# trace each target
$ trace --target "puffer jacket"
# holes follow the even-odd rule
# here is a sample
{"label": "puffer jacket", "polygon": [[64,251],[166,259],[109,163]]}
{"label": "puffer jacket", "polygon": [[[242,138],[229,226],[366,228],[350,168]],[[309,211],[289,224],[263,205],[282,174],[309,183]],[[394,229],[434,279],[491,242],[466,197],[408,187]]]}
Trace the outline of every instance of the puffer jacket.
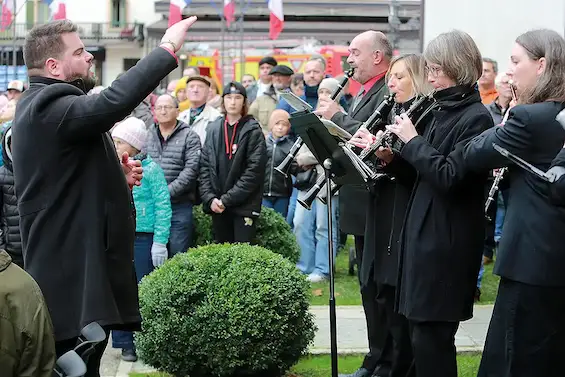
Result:
{"label": "puffer jacket", "polygon": [[4,163],[0,168],[0,186],[1,190],[0,201],[0,228],[2,232],[0,240],[0,248],[6,250],[12,258],[13,262],[23,268],[23,262],[22,247],[20,229],[20,218],[14,186],[14,177],[12,168],[11,151],[7,146],[12,144],[8,142],[11,138],[11,128],[7,128],[2,139],[2,159]]}
{"label": "puffer jacket", "polygon": [[172,213],[171,206],[170,197],[166,180],[162,169],[146,153],[141,153],[133,158],[142,161],[143,177],[141,181],[141,185],[133,187],[133,193],[134,203],[136,210],[136,232],[153,233],[155,243],[167,244],[169,238]]}
{"label": "puffer jacket", "polygon": [[197,202],[198,196],[196,192],[201,148],[200,140],[197,134],[185,123],[181,121],[177,121],[175,128],[167,140],[161,143],[161,137],[158,131],[158,123],[149,128],[149,134],[145,149],[145,151],[163,170],[167,182],[171,200],[171,203],[182,203],[191,202],[194,204]]}
{"label": "puffer jacket", "polygon": [[291,174],[296,174],[298,167],[294,159],[289,170],[290,174],[286,177],[274,169],[286,158],[289,153],[292,146],[295,140],[288,135],[278,139],[274,139],[271,133],[269,134],[266,140],[267,152],[267,160],[264,189],[264,197],[290,197],[293,189]]}

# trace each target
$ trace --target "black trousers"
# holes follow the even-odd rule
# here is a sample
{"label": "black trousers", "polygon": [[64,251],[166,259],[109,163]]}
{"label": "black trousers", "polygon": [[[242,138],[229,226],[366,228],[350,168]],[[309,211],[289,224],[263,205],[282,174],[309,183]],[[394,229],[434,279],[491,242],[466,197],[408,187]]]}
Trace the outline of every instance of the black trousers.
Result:
{"label": "black trousers", "polygon": [[355,236],[355,247],[358,266],[358,276],[361,288],[360,291],[366,319],[367,331],[369,348],[369,352],[363,360],[362,367],[372,372],[374,371],[383,377],[388,377],[390,369],[392,355],[383,353],[385,346],[388,333],[384,310],[377,305],[377,295],[378,291],[376,283],[371,278],[367,284],[362,284],[360,277],[364,245],[364,236],[359,236]]}
{"label": "black trousers", "polygon": [[550,287],[534,286],[502,278],[500,284],[487,336],[479,370],[478,377],[552,377],[563,376],[563,351],[565,343],[565,287]]}
{"label": "black trousers", "polygon": [[383,309],[385,314],[386,326],[389,332],[385,342],[381,355],[386,364],[390,365],[390,372],[389,377],[406,377],[412,369],[414,359],[410,337],[410,329],[408,320],[401,314],[395,311],[395,305],[396,287],[388,285],[379,285],[378,290],[377,303],[378,307]]}
{"label": "black trousers", "polygon": [[458,377],[455,340],[455,336],[460,322],[424,322],[409,320],[410,334],[411,341],[414,358],[414,364],[409,376],[426,377]]}
{"label": "black trousers", "polygon": [[219,243],[240,243],[251,242],[255,235],[256,229],[256,218],[249,217],[245,217],[227,213],[225,213],[212,215],[212,221],[215,241]]}
{"label": "black trousers", "polygon": [[[105,340],[95,346],[95,350],[86,361],[87,371],[84,377],[100,377],[100,369],[101,359],[103,355],[107,345],[109,338],[110,331],[105,328],[106,336]],[[67,352],[73,349],[77,346],[78,342],[78,337],[69,339],[55,342],[55,346],[56,356],[58,358]]]}

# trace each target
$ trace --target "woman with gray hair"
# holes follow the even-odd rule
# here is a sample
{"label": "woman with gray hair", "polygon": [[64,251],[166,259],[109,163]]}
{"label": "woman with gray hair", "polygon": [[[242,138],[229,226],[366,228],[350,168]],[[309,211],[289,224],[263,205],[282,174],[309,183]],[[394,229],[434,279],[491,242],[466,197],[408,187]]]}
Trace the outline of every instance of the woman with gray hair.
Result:
{"label": "woman with gray hair", "polygon": [[493,125],[491,116],[482,104],[476,82],[482,73],[482,58],[476,44],[468,34],[459,30],[441,34],[430,42],[424,52],[425,68],[427,79],[434,89],[435,109],[420,135],[413,124],[416,120],[403,113],[395,117],[395,123],[386,127],[404,143],[396,158],[402,159],[415,169],[416,176],[404,222],[403,237],[399,239],[400,249],[399,283],[397,287],[397,310],[408,319],[416,376],[421,377],[457,377],[455,336],[460,322],[472,318],[476,279],[480,266],[484,234],[484,216],[483,209],[486,174],[469,172],[466,168],[462,153],[463,147],[474,137]]}
{"label": "woman with gray hair", "polygon": [[478,377],[510,376],[515,377],[562,376],[562,352],[565,341],[565,325],[563,319],[565,308],[565,250],[563,235],[565,228],[565,208],[551,203],[552,185],[514,165],[496,150],[493,145],[497,145],[526,160],[540,170],[547,171],[556,155],[562,150],[565,137],[565,130],[555,118],[565,106],[565,39],[553,30],[542,29],[529,31],[517,37],[512,50],[508,74],[516,86],[517,104],[511,108],[503,126],[488,130],[473,140],[464,150],[465,161],[472,170],[479,171],[508,166],[505,179],[509,184],[508,201],[504,223],[504,232],[500,241],[494,272],[501,277],[499,288],[487,336]]}

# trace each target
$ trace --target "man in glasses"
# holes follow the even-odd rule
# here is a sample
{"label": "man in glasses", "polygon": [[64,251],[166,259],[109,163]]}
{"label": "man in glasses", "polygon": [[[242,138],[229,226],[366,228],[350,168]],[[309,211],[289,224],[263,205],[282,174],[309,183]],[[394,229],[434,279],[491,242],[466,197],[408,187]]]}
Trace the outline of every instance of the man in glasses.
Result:
{"label": "man in glasses", "polygon": [[197,198],[196,189],[199,167],[201,145],[199,136],[188,124],[177,119],[179,115],[179,103],[174,97],[168,94],[159,96],[155,104],[155,115],[158,123],[149,128],[149,135],[146,150],[153,160],[159,164],[164,171],[171,197],[172,215],[169,242],[169,252],[170,256],[186,251],[192,244],[192,207]]}

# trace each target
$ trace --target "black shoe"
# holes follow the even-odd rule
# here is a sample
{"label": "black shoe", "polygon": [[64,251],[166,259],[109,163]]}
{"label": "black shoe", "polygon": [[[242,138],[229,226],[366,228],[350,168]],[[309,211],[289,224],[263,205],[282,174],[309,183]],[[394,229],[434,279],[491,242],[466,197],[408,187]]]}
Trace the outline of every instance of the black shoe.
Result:
{"label": "black shoe", "polygon": [[477,286],[475,293],[474,301],[477,302],[479,302],[480,301],[481,291]]}
{"label": "black shoe", "polygon": [[122,349],[122,351],[121,356],[122,360],[129,362],[134,362],[138,360],[135,350],[131,349]]}
{"label": "black shoe", "polygon": [[368,370],[364,368],[361,368],[352,374],[339,374],[338,377],[371,377],[371,372]]}

